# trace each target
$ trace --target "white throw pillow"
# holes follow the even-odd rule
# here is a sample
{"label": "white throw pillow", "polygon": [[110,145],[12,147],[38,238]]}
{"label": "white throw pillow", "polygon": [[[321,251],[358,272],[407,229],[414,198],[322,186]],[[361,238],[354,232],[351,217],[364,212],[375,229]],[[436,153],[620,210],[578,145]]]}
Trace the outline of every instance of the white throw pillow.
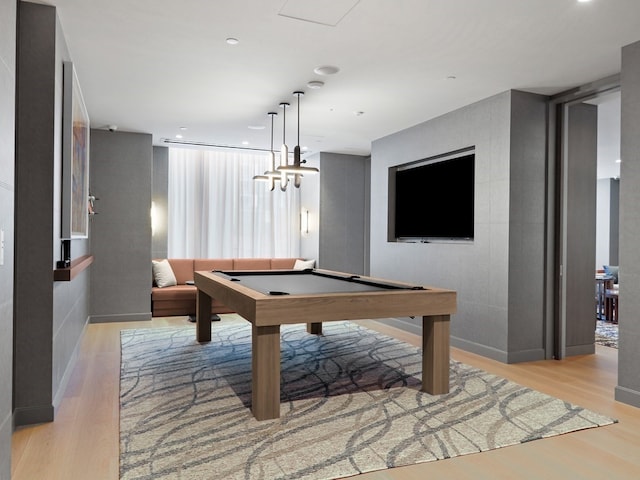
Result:
{"label": "white throw pillow", "polygon": [[177,281],[173,271],[167,259],[160,261],[152,261],[153,263],[152,268],[155,282],[158,287],[165,287],[177,285]]}
{"label": "white throw pillow", "polygon": [[308,260],[304,260],[296,259],[294,266],[294,270],[298,270],[313,269],[315,265],[315,259]]}

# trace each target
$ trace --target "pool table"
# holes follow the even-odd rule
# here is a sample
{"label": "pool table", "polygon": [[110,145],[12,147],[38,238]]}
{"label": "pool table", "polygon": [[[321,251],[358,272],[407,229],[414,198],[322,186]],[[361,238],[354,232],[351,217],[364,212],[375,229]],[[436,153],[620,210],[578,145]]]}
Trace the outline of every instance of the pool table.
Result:
{"label": "pool table", "polygon": [[211,299],[215,298],[236,312],[252,324],[252,412],[257,421],[278,418],[280,414],[280,324],[306,323],[308,332],[314,334],[322,334],[322,322],[404,316],[423,316],[423,332],[422,391],[435,395],[449,392],[449,331],[450,315],[456,312],[456,292],[452,290],[419,286],[333,271],[311,269],[303,270],[235,271],[195,271],[194,276],[197,294],[196,334],[198,342],[211,342]]}

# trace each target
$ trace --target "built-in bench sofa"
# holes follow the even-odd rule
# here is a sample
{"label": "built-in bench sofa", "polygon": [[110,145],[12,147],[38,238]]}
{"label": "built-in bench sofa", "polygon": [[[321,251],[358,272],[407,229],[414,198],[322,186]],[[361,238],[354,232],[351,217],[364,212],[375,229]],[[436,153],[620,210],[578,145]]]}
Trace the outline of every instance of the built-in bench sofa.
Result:
{"label": "built-in bench sofa", "polygon": [[[296,264],[296,258],[238,258],[236,259],[167,259],[175,278],[175,285],[164,286],[160,287],[157,283],[157,275],[154,276],[151,293],[152,316],[157,317],[163,316],[196,315],[196,300],[197,288],[193,285],[194,271],[229,270],[260,270],[283,269],[293,269]],[[227,313],[232,312],[229,308],[213,299],[212,304],[212,314]],[[157,268],[154,264],[154,273]]]}

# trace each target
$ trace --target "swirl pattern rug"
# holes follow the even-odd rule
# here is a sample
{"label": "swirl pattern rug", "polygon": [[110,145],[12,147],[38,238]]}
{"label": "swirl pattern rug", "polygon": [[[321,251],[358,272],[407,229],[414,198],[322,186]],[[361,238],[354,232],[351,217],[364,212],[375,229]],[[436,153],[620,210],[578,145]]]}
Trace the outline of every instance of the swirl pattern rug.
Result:
{"label": "swirl pattern rug", "polygon": [[595,339],[596,343],[605,346],[614,348],[618,348],[618,324],[601,320],[596,320],[596,326]]}
{"label": "swirl pattern rug", "polygon": [[452,360],[449,394],[434,396],[420,391],[421,351],[417,348],[350,322],[325,322],[323,336],[307,335],[304,324],[281,327],[281,419],[257,422],[251,414],[251,327],[248,322],[214,323],[212,343],[197,344],[194,326],[121,331],[120,428],[120,480],[147,479],[300,479],[327,480],[404,465],[433,461],[484,451],[616,422],[611,419]]}

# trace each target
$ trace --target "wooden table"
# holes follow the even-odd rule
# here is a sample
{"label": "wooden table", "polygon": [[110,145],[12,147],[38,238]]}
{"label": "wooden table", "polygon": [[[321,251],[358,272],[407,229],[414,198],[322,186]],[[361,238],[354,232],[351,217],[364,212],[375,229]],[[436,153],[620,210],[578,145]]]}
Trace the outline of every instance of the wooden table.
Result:
{"label": "wooden table", "polygon": [[196,339],[200,342],[211,342],[211,299],[215,298],[236,312],[252,324],[252,413],[259,420],[278,418],[280,414],[280,324],[307,323],[307,331],[312,334],[322,334],[322,322],[402,316],[422,316],[423,332],[422,391],[435,395],[449,392],[449,345],[450,315],[456,312],[456,291],[398,283],[372,278],[322,270],[289,271],[285,270],[261,271],[195,272],[194,278],[197,289]]}
{"label": "wooden table", "polygon": [[613,276],[607,275],[595,275],[596,291],[596,319],[603,320],[607,320],[605,305],[605,297],[606,291],[613,288]]}
{"label": "wooden table", "polygon": [[619,290],[612,288],[605,291],[605,320],[614,323],[618,323],[618,316],[619,294]]}

